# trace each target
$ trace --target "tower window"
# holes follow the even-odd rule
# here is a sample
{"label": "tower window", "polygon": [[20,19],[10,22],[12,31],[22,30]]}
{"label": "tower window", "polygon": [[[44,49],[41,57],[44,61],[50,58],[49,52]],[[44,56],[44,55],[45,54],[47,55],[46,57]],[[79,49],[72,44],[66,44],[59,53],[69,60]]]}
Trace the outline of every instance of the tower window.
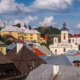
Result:
{"label": "tower window", "polygon": [[65,41],[65,37],[64,35],[64,39]]}
{"label": "tower window", "polygon": [[66,51],[65,47],[63,51],[66,52]]}
{"label": "tower window", "polygon": [[56,43],[56,38],[55,41]]}
{"label": "tower window", "polygon": [[57,50],[54,51],[57,52]]}
{"label": "tower window", "polygon": [[74,38],[73,41],[74,43]]}

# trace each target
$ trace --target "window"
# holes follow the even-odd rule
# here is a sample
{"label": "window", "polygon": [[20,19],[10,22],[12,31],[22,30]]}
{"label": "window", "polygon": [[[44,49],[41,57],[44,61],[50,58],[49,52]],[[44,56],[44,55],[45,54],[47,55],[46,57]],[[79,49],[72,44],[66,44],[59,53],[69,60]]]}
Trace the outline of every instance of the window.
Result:
{"label": "window", "polygon": [[12,69],[8,69],[10,70],[5,70],[5,72],[9,72],[14,70]]}
{"label": "window", "polygon": [[3,51],[3,48],[1,48],[1,51]]}
{"label": "window", "polygon": [[30,35],[33,36],[33,34]]}
{"label": "window", "polygon": [[74,43],[74,38],[73,41]]}
{"label": "window", "polygon": [[65,41],[65,37],[64,35],[64,39]]}
{"label": "window", "polygon": [[57,52],[57,50],[54,51]]}
{"label": "window", "polygon": [[55,41],[56,43],[56,38]]}
{"label": "window", "polygon": [[66,51],[65,47],[63,51],[66,52]]}
{"label": "window", "polygon": [[33,39],[33,37],[30,38]]}

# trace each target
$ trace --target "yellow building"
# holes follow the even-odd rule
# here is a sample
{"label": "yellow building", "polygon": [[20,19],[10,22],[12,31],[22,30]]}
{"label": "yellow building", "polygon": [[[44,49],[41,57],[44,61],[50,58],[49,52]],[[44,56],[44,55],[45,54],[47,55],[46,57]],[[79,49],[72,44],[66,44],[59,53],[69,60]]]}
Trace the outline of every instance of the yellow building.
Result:
{"label": "yellow building", "polygon": [[5,45],[1,40],[0,42],[0,50],[5,56],[6,52],[6,47],[9,45]]}
{"label": "yellow building", "polygon": [[7,26],[6,28],[2,29],[0,33],[2,35],[0,36],[7,35],[11,35],[16,38],[19,39],[24,39],[26,41],[27,40],[31,42],[31,41],[35,41],[39,43],[40,41],[40,33],[36,30],[31,30],[27,29],[24,27],[19,28],[15,26]]}
{"label": "yellow building", "polygon": [[24,40],[26,41],[27,40],[31,42],[31,41],[35,41],[39,43],[40,41],[40,33],[36,30],[31,30],[24,28],[26,27],[21,27],[20,29],[24,31]]}
{"label": "yellow building", "polygon": [[23,38],[23,31],[17,27],[15,26],[7,26],[7,27],[1,30],[0,32],[1,36],[6,35],[11,35],[16,38],[18,39]]}

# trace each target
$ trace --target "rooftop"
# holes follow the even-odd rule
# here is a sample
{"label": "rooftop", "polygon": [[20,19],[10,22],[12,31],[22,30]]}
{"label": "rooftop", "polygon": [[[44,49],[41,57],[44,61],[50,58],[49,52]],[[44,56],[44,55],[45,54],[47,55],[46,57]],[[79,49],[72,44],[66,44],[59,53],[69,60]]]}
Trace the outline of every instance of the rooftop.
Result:
{"label": "rooftop", "polygon": [[34,53],[39,56],[41,55],[45,55],[45,54],[41,52],[41,51],[36,48],[33,48],[33,49],[35,52]]}
{"label": "rooftop", "polygon": [[68,31],[67,27],[66,29],[66,24],[64,20],[63,27],[61,30],[62,31]]}
{"label": "rooftop", "polygon": [[5,28],[1,30],[1,32],[5,32],[9,31],[14,32],[24,32],[16,26],[8,26],[6,27]]}

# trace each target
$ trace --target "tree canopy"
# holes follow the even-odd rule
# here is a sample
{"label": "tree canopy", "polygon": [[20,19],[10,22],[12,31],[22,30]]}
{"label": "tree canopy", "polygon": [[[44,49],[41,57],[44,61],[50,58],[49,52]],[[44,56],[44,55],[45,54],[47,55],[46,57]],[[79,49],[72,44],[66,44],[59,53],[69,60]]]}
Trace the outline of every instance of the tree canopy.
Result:
{"label": "tree canopy", "polygon": [[32,29],[30,25],[29,26],[29,30],[31,30]]}
{"label": "tree canopy", "polygon": [[15,25],[19,28],[21,27],[21,24],[19,23]]}
{"label": "tree canopy", "polygon": [[27,28],[26,23],[24,23],[24,27]]}

